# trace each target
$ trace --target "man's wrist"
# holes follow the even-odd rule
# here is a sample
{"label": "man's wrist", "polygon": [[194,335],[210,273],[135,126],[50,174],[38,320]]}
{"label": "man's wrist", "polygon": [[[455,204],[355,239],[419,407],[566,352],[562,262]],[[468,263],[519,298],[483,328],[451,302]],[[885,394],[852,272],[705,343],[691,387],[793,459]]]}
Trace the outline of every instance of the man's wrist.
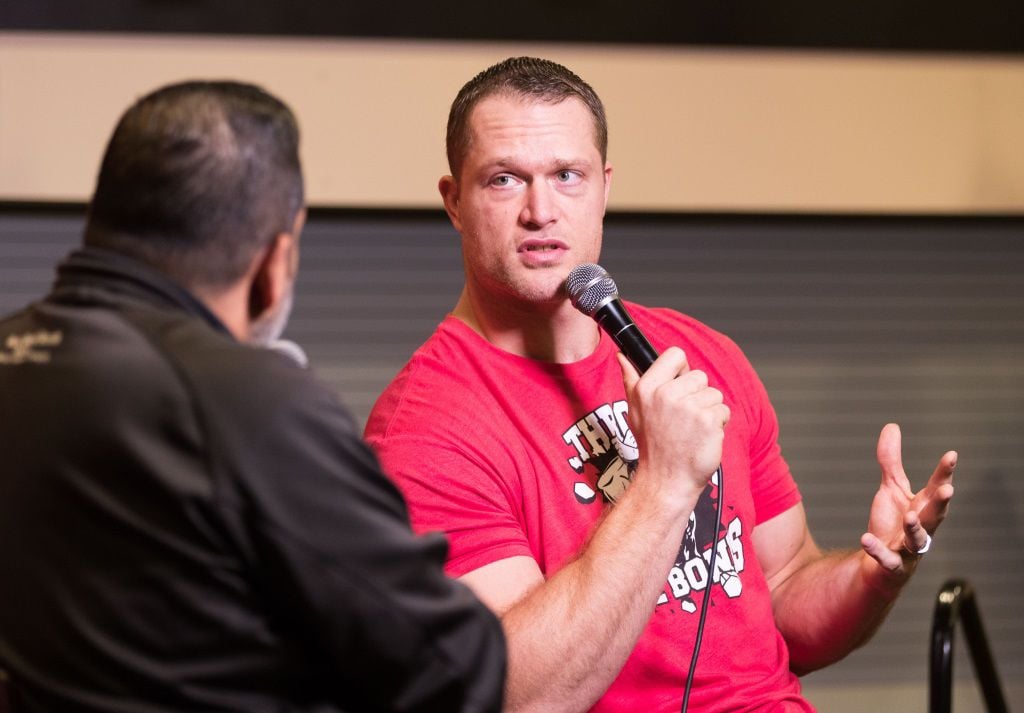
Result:
{"label": "man's wrist", "polygon": [[910,579],[916,567],[919,556],[904,552],[900,553],[902,564],[897,570],[890,570],[883,566],[866,552],[860,551],[862,559],[861,578],[864,586],[887,601],[895,599],[906,585]]}

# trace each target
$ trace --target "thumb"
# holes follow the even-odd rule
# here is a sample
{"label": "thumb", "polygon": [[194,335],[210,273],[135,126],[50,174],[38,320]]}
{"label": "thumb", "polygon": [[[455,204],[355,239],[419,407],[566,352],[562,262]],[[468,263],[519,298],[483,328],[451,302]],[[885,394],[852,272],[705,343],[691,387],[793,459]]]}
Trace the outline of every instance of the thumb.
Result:
{"label": "thumb", "polygon": [[877,459],[881,469],[881,477],[882,483],[891,482],[905,488],[909,488],[909,483],[903,467],[901,441],[901,431],[898,425],[894,423],[890,423],[883,428],[880,434],[876,454]]}
{"label": "thumb", "polygon": [[631,394],[636,384],[640,378],[640,374],[629,360],[620,352],[616,354],[622,374],[623,381],[627,394]]}

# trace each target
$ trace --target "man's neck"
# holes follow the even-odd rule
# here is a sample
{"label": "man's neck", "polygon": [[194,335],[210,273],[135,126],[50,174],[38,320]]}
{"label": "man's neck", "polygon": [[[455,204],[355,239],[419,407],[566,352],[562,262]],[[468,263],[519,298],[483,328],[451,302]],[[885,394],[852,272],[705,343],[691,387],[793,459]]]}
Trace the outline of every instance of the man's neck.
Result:
{"label": "man's neck", "polygon": [[241,283],[225,288],[204,288],[196,285],[192,289],[193,293],[222,323],[238,341],[245,342],[249,340],[249,330],[250,322],[247,311],[248,303],[248,293],[247,286]]}
{"label": "man's neck", "polygon": [[600,340],[599,329],[594,321],[574,308],[567,299],[551,305],[524,305],[503,303],[499,300],[476,300],[468,288],[464,289],[451,314],[498,348],[516,355],[552,363],[571,363],[582,359],[595,352]]}

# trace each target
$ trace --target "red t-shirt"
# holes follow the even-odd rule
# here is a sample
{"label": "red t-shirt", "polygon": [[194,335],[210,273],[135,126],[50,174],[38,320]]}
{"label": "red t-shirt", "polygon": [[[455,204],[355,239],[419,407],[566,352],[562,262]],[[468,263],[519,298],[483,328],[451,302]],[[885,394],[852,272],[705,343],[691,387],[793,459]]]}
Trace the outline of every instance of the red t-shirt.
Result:
{"label": "red t-shirt", "polygon": [[[407,498],[414,528],[419,532],[444,531],[451,541],[447,572],[457,577],[497,560],[519,555],[532,557],[546,576],[551,576],[579,551],[607,505],[626,488],[637,456],[636,443],[628,427],[625,394],[613,343],[605,334],[593,355],[572,364],[553,364],[520,357],[496,348],[459,320],[448,317],[379,398],[367,424],[366,437]],[[725,497],[710,608],[690,702],[690,711],[813,711],[800,694],[799,680],[789,671],[788,650],[774,623],[767,583],[753,550],[752,528],[799,503],[800,495],[777,445],[777,421],[764,387],[735,343],[699,322],[672,311],[627,304],[631,314],[658,352],[673,344],[684,349],[692,368],[706,371],[711,385],[721,390],[731,411],[722,458]],[[708,572],[718,483],[709,486],[697,506],[654,614],[621,672],[593,712],[679,711]]]}

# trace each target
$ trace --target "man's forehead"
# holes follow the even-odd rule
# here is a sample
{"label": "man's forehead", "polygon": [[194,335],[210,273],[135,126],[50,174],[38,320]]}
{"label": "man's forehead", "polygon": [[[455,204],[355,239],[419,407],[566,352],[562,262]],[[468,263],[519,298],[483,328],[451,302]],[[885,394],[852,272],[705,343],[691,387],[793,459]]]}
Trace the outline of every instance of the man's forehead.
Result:
{"label": "man's forehead", "polygon": [[472,127],[481,114],[492,113],[531,112],[538,109],[554,108],[575,110],[581,117],[593,122],[593,117],[585,102],[579,97],[572,95],[557,97],[549,97],[520,94],[510,91],[497,91],[480,98],[473,107],[469,115],[468,124]]}
{"label": "man's forehead", "polygon": [[579,126],[579,130],[588,132],[589,143],[597,149],[597,131],[595,119],[587,106],[580,98],[572,96],[549,99],[503,92],[491,94],[478,101],[470,113],[467,123],[467,145],[468,153],[478,152],[481,148],[479,140],[481,134],[493,134],[491,130],[497,127],[506,138],[516,137],[517,133],[515,126],[509,126],[509,119],[516,115],[524,117],[524,126],[530,122],[530,117],[544,116],[549,117],[551,113],[544,110],[555,107],[559,110],[557,119],[554,123],[563,123],[570,122]]}

